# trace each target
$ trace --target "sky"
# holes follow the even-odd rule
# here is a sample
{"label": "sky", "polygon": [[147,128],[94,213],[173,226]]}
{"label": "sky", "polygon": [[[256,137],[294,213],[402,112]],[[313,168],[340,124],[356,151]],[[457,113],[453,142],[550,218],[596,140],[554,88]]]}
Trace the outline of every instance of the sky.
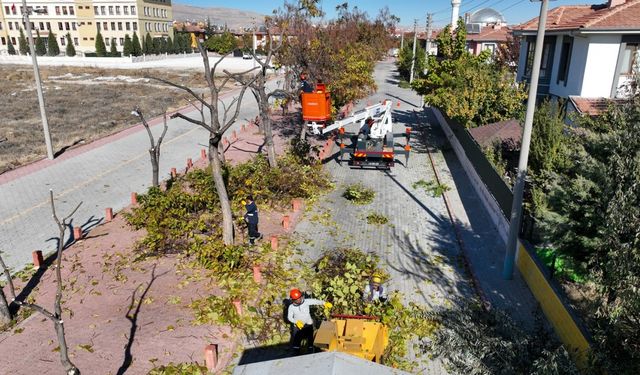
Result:
{"label": "sky", "polygon": [[[436,26],[444,26],[450,22],[451,14],[451,0],[321,0],[322,7],[326,14],[325,18],[330,19],[335,17],[335,7],[347,1],[350,7],[356,6],[360,9],[366,11],[371,17],[375,17],[381,8],[388,6],[392,14],[399,16],[401,27],[412,28],[414,19],[418,19],[418,25],[424,28],[427,13],[434,13],[433,19]],[[525,0],[461,0],[460,16],[467,12],[471,12],[488,7],[501,12],[509,24],[518,24],[538,16],[541,2],[537,1]],[[284,4],[284,0],[235,0],[231,1],[211,0],[174,0],[174,3],[181,3],[198,6],[211,7],[224,7],[255,11],[267,15],[272,13],[273,9],[280,7]],[[550,0],[549,9],[563,5],[592,4],[604,3],[608,0]]]}

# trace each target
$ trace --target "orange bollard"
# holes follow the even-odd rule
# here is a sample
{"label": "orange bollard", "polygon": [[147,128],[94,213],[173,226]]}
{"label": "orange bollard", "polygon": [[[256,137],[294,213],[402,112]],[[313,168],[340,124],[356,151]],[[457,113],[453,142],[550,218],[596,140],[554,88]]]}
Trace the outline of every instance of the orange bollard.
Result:
{"label": "orange bollard", "polygon": [[201,149],[201,151],[200,156],[202,160],[203,158],[203,160],[207,158],[207,151],[205,149]]}
{"label": "orange bollard", "polygon": [[170,174],[172,178],[176,178],[177,176],[177,169],[175,168],[171,168]]}
{"label": "orange bollard", "polygon": [[43,258],[42,251],[38,250],[32,252],[33,264],[35,269],[39,269],[43,264],[44,262]]}
{"label": "orange bollard", "polygon": [[284,229],[289,229],[290,223],[290,217],[288,215],[284,215],[283,217],[282,224]]}
{"label": "orange bollard", "polygon": [[223,137],[223,145],[225,146],[229,145],[229,141],[228,141],[227,137]]}
{"label": "orange bollard", "polygon": [[270,240],[272,250],[278,250],[278,237],[274,235],[275,236],[271,236],[271,242]]}
{"label": "orange bollard", "polygon": [[240,300],[235,300],[232,302],[236,311],[238,315],[242,315],[243,311],[242,308],[242,304]]}
{"label": "orange bollard", "polygon": [[218,356],[217,345],[215,344],[210,344],[206,346],[205,347],[204,352],[205,360],[205,364],[207,368],[212,373],[217,366],[218,362]]}
{"label": "orange bollard", "polygon": [[245,132],[247,129],[245,124],[242,124],[241,127],[241,132]]}
{"label": "orange bollard", "polygon": [[76,241],[81,239],[83,234],[81,228],[79,227],[73,227],[73,236]]}
{"label": "orange bollard", "polygon": [[133,192],[131,194],[131,204],[133,205],[137,204],[137,193]]}
{"label": "orange bollard", "polygon": [[260,284],[262,283],[262,279],[261,268],[258,264],[258,266],[253,266],[252,271],[253,269],[253,278],[256,283]]}
{"label": "orange bollard", "polygon": [[235,141],[238,139],[236,130],[233,130],[232,133],[232,140]]}
{"label": "orange bollard", "polygon": [[108,222],[112,221],[114,217],[112,208],[106,208],[105,213],[105,221]]}
{"label": "orange bollard", "polygon": [[300,210],[302,205],[302,199],[298,198],[294,198],[292,201],[292,208],[294,212],[296,212]]}
{"label": "orange bollard", "polygon": [[397,107],[400,108],[400,104],[401,104],[399,100],[397,103]]}
{"label": "orange bollard", "polygon": [[193,162],[191,158],[188,158],[187,161],[187,168],[189,169],[193,167]]}

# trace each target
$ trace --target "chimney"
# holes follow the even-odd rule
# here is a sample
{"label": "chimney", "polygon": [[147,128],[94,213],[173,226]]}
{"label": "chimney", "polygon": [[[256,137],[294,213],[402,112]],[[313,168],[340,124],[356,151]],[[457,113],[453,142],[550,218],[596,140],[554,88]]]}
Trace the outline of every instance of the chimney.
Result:
{"label": "chimney", "polygon": [[608,3],[608,8],[612,8],[617,6],[622,5],[626,3],[626,0],[609,0]]}
{"label": "chimney", "polygon": [[451,0],[452,9],[451,22],[451,30],[454,31],[457,27],[457,23],[459,16],[459,10],[461,2],[461,0]]}

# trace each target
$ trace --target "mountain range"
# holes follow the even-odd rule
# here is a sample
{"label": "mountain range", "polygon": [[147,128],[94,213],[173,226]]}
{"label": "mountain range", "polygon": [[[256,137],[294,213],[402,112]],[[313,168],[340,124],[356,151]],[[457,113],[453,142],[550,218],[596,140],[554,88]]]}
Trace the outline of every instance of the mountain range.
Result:
{"label": "mountain range", "polygon": [[188,21],[193,22],[202,21],[207,22],[207,17],[212,25],[224,26],[226,24],[229,29],[237,29],[247,27],[251,27],[254,23],[263,24],[264,15],[256,12],[229,8],[217,7],[198,7],[174,2],[172,5],[173,17],[176,22]]}

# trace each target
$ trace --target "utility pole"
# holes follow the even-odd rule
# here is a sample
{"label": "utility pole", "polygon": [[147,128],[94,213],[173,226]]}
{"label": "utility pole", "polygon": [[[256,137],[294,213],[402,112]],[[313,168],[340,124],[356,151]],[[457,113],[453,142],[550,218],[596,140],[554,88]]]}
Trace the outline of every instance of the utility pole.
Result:
{"label": "utility pole", "polygon": [[425,74],[427,73],[429,60],[429,54],[431,46],[432,23],[432,19],[433,13],[428,13],[427,16],[427,33],[426,37],[425,56],[425,62],[426,60],[425,69]]}
{"label": "utility pole", "polygon": [[42,89],[42,85],[36,55],[30,20],[29,19],[30,10],[27,6],[26,0],[22,0],[22,6],[23,20],[25,23],[28,39],[34,72],[41,116],[44,133],[48,159],[53,160],[54,156],[48,122],[46,114],[44,97]]}
{"label": "utility pole", "polygon": [[401,37],[401,44],[400,48],[402,51],[404,44],[404,30],[402,30]]}
{"label": "utility pole", "polygon": [[541,60],[543,50],[545,30],[547,16],[548,0],[542,0],[541,6],[535,47],[533,64],[526,111],[521,147],[518,166],[517,178],[513,193],[513,199],[510,220],[509,233],[503,269],[503,279],[512,279],[513,275],[515,256],[518,245],[518,240],[521,221],[523,193],[527,171],[528,158],[536,100]]}
{"label": "utility pole", "polygon": [[414,78],[414,71],[416,58],[416,54],[417,34],[417,19],[415,19],[414,22],[414,32],[413,49],[412,60],[410,76],[410,81],[408,82],[412,83]]}

